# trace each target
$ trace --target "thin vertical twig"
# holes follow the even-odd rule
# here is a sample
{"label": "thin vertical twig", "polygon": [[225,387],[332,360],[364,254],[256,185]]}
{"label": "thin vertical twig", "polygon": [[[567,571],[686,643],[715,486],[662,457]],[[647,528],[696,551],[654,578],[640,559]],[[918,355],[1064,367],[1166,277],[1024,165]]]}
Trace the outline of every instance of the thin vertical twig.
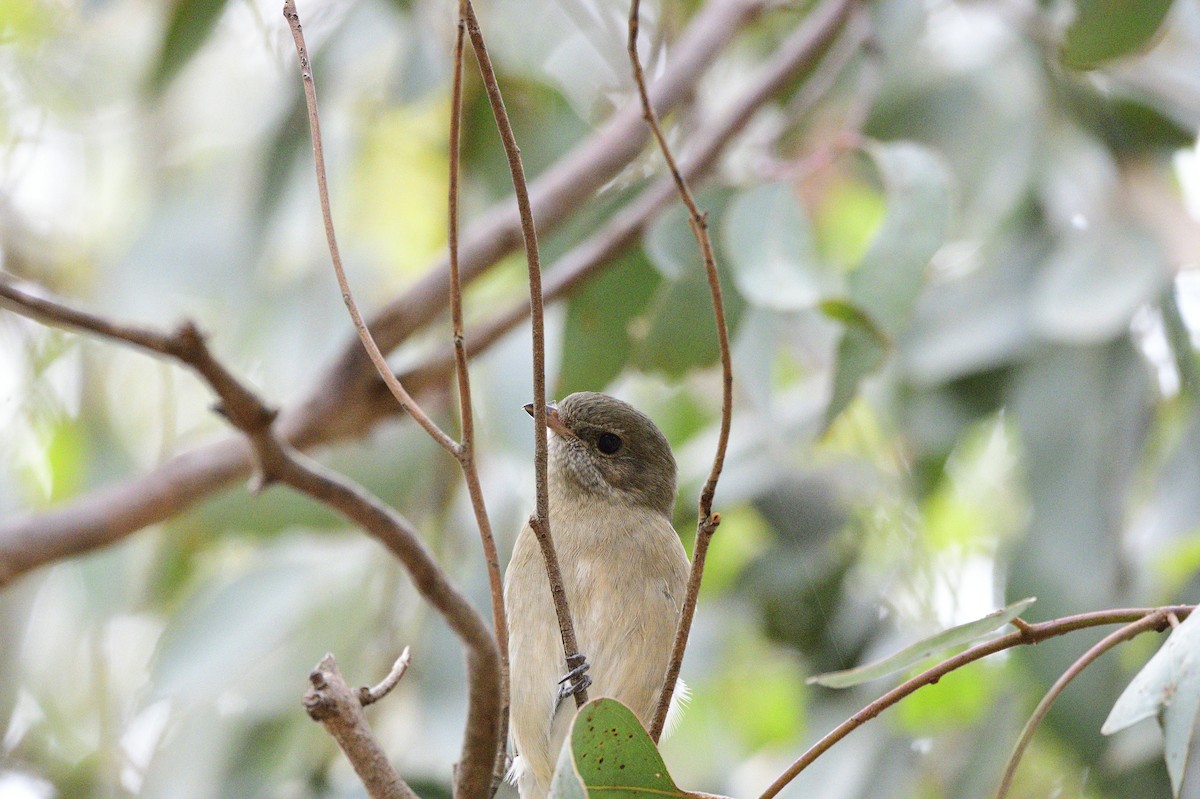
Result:
{"label": "thin vertical twig", "polygon": [[457,19],[452,84],[452,100],[449,137],[448,257],[450,279],[450,302],[455,368],[457,380],[462,437],[459,459],[478,526],[484,552],[491,596],[493,623],[500,654],[500,698],[501,708],[499,746],[493,771],[493,795],[505,771],[510,688],[509,684],[508,631],[503,592],[503,583],[496,544],[485,505],[475,457],[475,438],[469,373],[464,337],[461,278],[459,264],[459,192],[463,90],[462,83],[466,20],[465,2],[460,0]]}
{"label": "thin vertical twig", "polygon": [[645,120],[656,141],[674,181],[679,195],[689,213],[689,224],[700,250],[709,286],[722,367],[722,412],[717,446],[710,472],[699,496],[697,532],[688,587],[672,652],[660,697],[650,729],[651,737],[656,741],[660,738],[679,674],[694,614],[708,546],[720,522],[720,515],[712,512],[713,499],[726,454],[731,426],[733,374],[728,331],[719,276],[707,227],[707,215],[698,208],[688,183],[681,172],[662,131],[646,85],[644,73],[637,50],[639,28],[640,0],[632,0],[629,13],[627,49]]}
{"label": "thin vertical twig", "polygon": [[1024,726],[1007,763],[996,793],[996,799],[1003,799],[1007,796],[1020,761],[1036,730],[1054,702],[1071,681],[1093,662],[1112,648],[1145,632],[1163,628],[1169,622],[1167,610],[1159,610],[1119,629],[1100,640],[1066,670],[1053,684],[1041,700]]}
{"label": "thin vertical twig", "polygon": [[[474,430],[466,355],[463,341],[462,290],[458,264],[457,206],[458,184],[458,156],[461,120],[462,6],[457,44],[454,93],[455,103],[451,123],[451,168],[449,196],[450,299],[463,440],[459,443],[442,431],[414,400],[393,373],[360,314],[346,278],[336,240],[329,197],[314,78],[294,0],[285,0],[284,13],[290,26],[301,67],[308,112],[320,202],[328,246],[342,296],[362,342],[377,371],[401,406],[424,428],[429,435],[456,458],[462,470],[479,529],[489,577],[492,598],[494,637],[499,657],[495,667],[496,692],[495,703],[499,712],[491,721],[495,728],[485,735],[477,728],[481,709],[471,708],[463,759],[455,779],[455,795],[490,795],[495,785],[496,764],[504,762],[508,692],[507,631],[498,556],[483,497],[474,455]],[[481,675],[471,675],[472,688],[469,705],[483,706],[476,687]],[[486,763],[475,762],[483,748],[491,746]],[[486,772],[487,779],[481,782],[479,775]]]}
{"label": "thin vertical twig", "polygon": [[369,330],[355,302],[344,270],[336,237],[329,197],[314,78],[298,14],[293,0],[284,0],[284,15],[290,27],[300,64],[309,122],[319,198],[328,247],[341,294],[363,346],[379,374],[403,409],[436,441],[446,450],[457,457],[461,446],[434,422],[415,401],[395,376]]}
{"label": "thin vertical twig", "polygon": [[[845,29],[851,46],[862,47],[867,31],[865,22],[851,26],[857,0],[825,0],[794,32],[779,44],[771,60],[747,85],[744,92],[730,102],[718,119],[698,132],[690,144],[687,159],[680,163],[680,170],[691,182],[708,175],[723,149],[739,134],[759,108],[806,68],[817,65],[798,97],[804,102],[791,102],[788,113],[798,114],[815,105],[822,92],[807,90],[812,83],[827,88],[832,82],[830,73],[838,74],[845,65],[843,53],[833,54],[839,32]],[[673,180],[668,176],[654,184],[546,270],[543,301],[562,300],[602,270],[634,242],[667,201],[677,195]],[[468,354],[480,353],[527,318],[531,307],[526,300],[496,314],[473,333],[468,333],[466,344]],[[409,386],[424,385],[454,368],[452,351],[448,348],[434,354],[404,374]],[[825,53],[827,61],[817,63]]]}
{"label": "thin vertical twig", "polygon": [[[548,493],[544,323],[540,259],[535,226],[521,158],[495,74],[473,7],[469,0],[460,0],[465,9],[468,33],[509,166],[519,213],[528,266],[532,337],[534,427],[535,444],[536,510],[529,523],[539,543],[545,561],[568,670],[578,661],[578,647],[556,552],[551,534]],[[577,708],[587,702],[586,688],[580,687],[574,694]]]}

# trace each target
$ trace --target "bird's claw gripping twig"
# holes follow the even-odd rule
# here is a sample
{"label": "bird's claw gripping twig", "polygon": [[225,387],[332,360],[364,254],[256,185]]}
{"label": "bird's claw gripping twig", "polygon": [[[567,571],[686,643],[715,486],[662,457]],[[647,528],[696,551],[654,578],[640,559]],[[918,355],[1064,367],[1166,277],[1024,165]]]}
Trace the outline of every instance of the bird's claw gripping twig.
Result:
{"label": "bird's claw gripping twig", "polygon": [[567,658],[567,664],[571,669],[558,681],[559,687],[558,702],[587,689],[592,683],[591,678],[584,673],[591,667],[582,653],[577,653]]}

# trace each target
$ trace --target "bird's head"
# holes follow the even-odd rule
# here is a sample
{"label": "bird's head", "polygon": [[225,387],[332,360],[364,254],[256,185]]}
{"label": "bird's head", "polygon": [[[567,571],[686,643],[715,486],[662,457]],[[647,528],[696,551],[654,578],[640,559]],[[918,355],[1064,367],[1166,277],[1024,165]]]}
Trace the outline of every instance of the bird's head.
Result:
{"label": "bird's head", "polygon": [[[547,424],[552,432],[550,443],[550,469],[580,491],[610,497],[615,494],[635,505],[650,508],[670,516],[674,503],[676,487],[676,465],[667,439],[651,419],[627,403],[605,394],[593,392],[576,392],[547,409]],[[525,408],[532,415],[532,403]]]}

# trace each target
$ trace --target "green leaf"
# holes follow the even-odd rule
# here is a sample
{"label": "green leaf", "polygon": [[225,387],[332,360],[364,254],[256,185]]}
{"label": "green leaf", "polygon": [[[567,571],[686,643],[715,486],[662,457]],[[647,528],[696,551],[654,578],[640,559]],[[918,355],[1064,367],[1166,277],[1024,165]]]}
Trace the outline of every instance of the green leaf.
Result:
{"label": "green leaf", "polygon": [[[719,350],[708,282],[697,244],[689,226],[685,209],[677,205],[662,214],[645,236],[644,249],[654,267],[667,279],[660,286],[648,312],[646,325],[635,326],[633,334],[636,343],[632,361],[641,370],[661,373],[671,378],[680,378],[693,369],[710,365],[719,359]],[[723,258],[718,257],[718,271],[722,286],[727,322],[732,337],[746,303],[735,289]],[[703,196],[701,202],[712,209],[712,217],[717,219],[724,195]]]}
{"label": "green leaf", "polygon": [[809,678],[808,682],[834,688],[845,688],[894,673],[909,667],[940,651],[970,643],[1009,623],[1036,601],[1033,597],[1021,600],[975,621],[950,628],[936,635],[917,642],[879,661],[847,670],[817,675]]}
{"label": "green leaf", "polygon": [[1194,753],[1200,709],[1200,614],[1193,613],[1174,630],[1166,642],[1129,684],[1114,705],[1101,729],[1102,733],[1110,735],[1147,718],[1159,717],[1163,726],[1166,763],[1176,797],[1180,795],[1184,775],[1187,771],[1189,754]]}
{"label": "green leaf", "polygon": [[798,310],[812,307],[830,287],[831,277],[823,272],[816,253],[810,225],[789,183],[774,183],[756,187],[741,193],[732,201],[722,228],[722,240],[732,266],[734,280],[741,294],[752,304],[778,310]]}
{"label": "green leaf", "polygon": [[677,787],[668,773],[661,756],[648,734],[631,711],[614,699],[602,698],[588,703],[577,714],[570,734],[562,749],[549,795],[553,799],[610,799],[638,796],[657,797],[666,796],[685,797],[691,796]]}
{"label": "green leaf", "polygon": [[549,793],[550,799],[629,799],[633,797],[675,797],[692,799],[696,795],[681,789],[674,783],[656,746],[633,713],[619,702],[610,698],[600,698],[587,703],[575,717],[570,735],[563,746]]}
{"label": "green leaf", "polygon": [[1113,223],[1064,238],[1057,250],[1048,254],[1032,286],[1031,318],[1036,332],[1044,338],[1072,344],[1099,343],[1109,341],[1126,332],[1137,309],[1154,300],[1170,285],[1172,272],[1158,242],[1146,233]]}
{"label": "green leaf", "polygon": [[[1200,737],[1196,736],[1200,728],[1200,679],[1193,668],[1190,678],[1180,684],[1178,692],[1164,714],[1163,724],[1165,759],[1175,797],[1181,797],[1189,770],[1195,775],[1197,771],[1197,754],[1200,750]],[[1195,787],[1191,781],[1188,786]],[[1193,647],[1192,654],[1197,650]]]}
{"label": "green leaf", "polygon": [[156,659],[154,684],[160,697],[183,693],[196,696],[215,695],[228,686],[230,675],[241,675],[274,650],[310,610],[314,601],[313,590],[314,570],[290,563],[268,565],[249,572],[187,604],[171,620],[160,641]]}
{"label": "green leaf", "polygon": [[1171,0],[1075,0],[1076,16],[1067,31],[1061,50],[1061,57],[1065,65],[1078,69],[1091,69],[1108,60],[1136,52],[1146,47],[1158,31],[1172,4]]}
{"label": "green leaf", "polygon": [[856,396],[860,382],[883,365],[887,352],[887,344],[861,326],[853,326],[846,329],[838,345],[831,397],[824,416],[824,430],[828,428]]}
{"label": "green leaf", "polygon": [[205,42],[215,26],[226,4],[226,0],[177,0],[172,9],[158,59],[149,81],[149,89],[152,95],[159,95]]}
{"label": "green leaf", "polygon": [[623,256],[572,296],[568,304],[561,363],[555,396],[564,396],[577,390],[601,390],[621,372],[634,348],[629,326],[644,312],[662,279],[641,252],[633,251]]}
{"label": "green leaf", "polygon": [[883,364],[888,351],[888,342],[906,329],[914,312],[928,262],[945,240],[950,220],[950,179],[946,168],[931,150],[909,142],[870,145],[866,148],[882,174],[887,198],[887,212],[879,230],[859,265],[849,276],[849,296],[844,300],[829,301],[821,305],[826,314],[853,322],[840,342],[836,359],[833,392],[825,417],[825,428],[851,403],[861,381]]}
{"label": "green leaf", "polygon": [[882,174],[887,202],[887,214],[866,255],[849,277],[849,298],[874,319],[883,330],[894,336],[907,327],[924,281],[924,274],[930,260],[946,239],[951,215],[951,178],[939,155],[913,142],[871,143],[865,148]]}

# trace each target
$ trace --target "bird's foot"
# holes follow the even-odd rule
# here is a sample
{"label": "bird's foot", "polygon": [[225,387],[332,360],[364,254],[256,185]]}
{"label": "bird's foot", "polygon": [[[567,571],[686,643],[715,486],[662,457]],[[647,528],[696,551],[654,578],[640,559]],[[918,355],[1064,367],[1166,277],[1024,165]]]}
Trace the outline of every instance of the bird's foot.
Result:
{"label": "bird's foot", "polygon": [[558,702],[586,690],[592,683],[591,678],[585,672],[591,667],[582,653],[577,653],[567,658],[567,664],[571,669],[558,681],[559,687]]}

